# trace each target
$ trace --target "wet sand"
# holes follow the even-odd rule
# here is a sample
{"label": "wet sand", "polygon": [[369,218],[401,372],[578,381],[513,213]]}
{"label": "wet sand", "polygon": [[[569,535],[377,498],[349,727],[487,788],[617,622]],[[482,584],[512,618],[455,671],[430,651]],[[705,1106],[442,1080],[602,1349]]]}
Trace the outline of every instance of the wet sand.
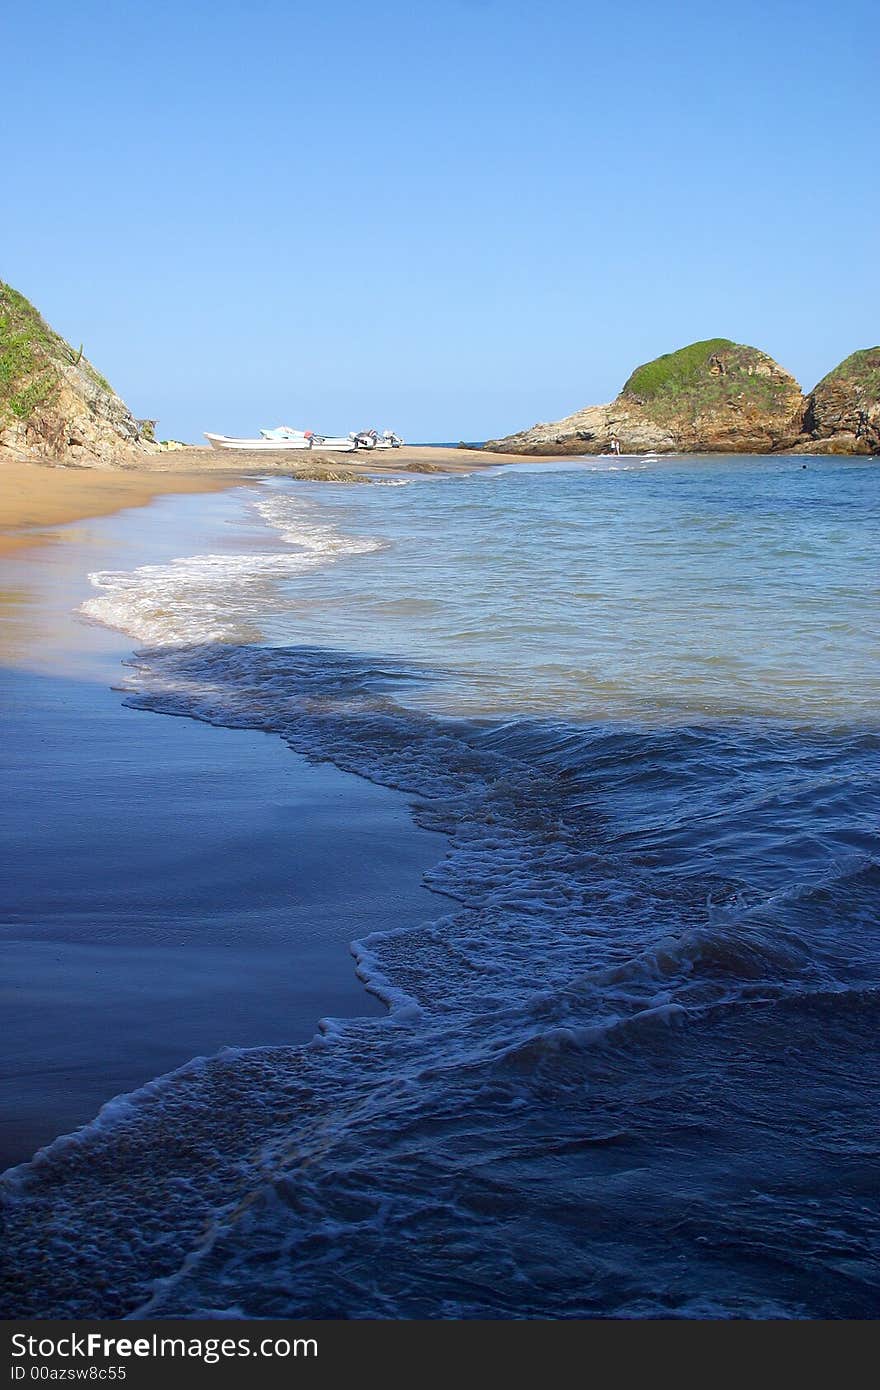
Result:
{"label": "wet sand", "polygon": [[36,1148],[90,1120],[104,1102],[192,1059],[223,1048],[308,1042],[321,1018],[384,1012],[357,979],[348,943],[375,930],[436,915],[437,899],[421,886],[421,875],[443,855],[444,839],[414,826],[403,797],[325,765],[312,766],[271,735],[217,728],[128,708],[114,685],[131,642],[76,616],[73,610],[91,592],[86,573],[189,553],[206,537],[235,536],[233,496],[159,498],[153,505],[61,529],[57,541],[0,558],[0,667],[6,733],[0,745],[0,835],[9,872],[0,915],[0,974],[4,1036],[0,1057],[0,1168],[27,1159]]}
{"label": "wet sand", "polygon": [[52,538],[52,528],[85,518],[101,516],[130,507],[140,506],[163,494],[209,492],[235,484],[236,477],[225,478],[178,469],[174,471],[86,469],[0,461],[0,554]]}
{"label": "wet sand", "polygon": [[285,473],[312,466],[354,471],[361,474],[392,474],[404,471],[433,471],[449,473],[463,473],[505,462],[522,461],[517,455],[485,454],[478,449],[405,445],[397,449],[346,453],[328,453],[294,450],[274,452],[221,451],[206,447],[195,447],[160,455],[157,461],[150,460],[150,468],[197,471],[213,475],[234,472]]}
{"label": "wet sand", "polygon": [[101,516],[144,504],[163,494],[208,493],[229,487],[249,477],[290,474],[303,467],[358,475],[391,474],[403,471],[429,471],[461,473],[514,460],[501,455],[482,455],[479,451],[425,447],[405,447],[398,450],[349,454],[314,454],[289,451],[277,453],[222,453],[207,447],[194,447],[143,458],[139,466],[115,469],[70,467],[6,461],[0,452],[0,554],[39,543],[52,536],[52,528],[84,518]]}

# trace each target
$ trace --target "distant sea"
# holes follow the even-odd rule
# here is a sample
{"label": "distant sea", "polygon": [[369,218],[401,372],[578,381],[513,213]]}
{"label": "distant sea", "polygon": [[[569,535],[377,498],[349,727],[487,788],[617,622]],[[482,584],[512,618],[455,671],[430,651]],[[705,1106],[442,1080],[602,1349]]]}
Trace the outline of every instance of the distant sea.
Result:
{"label": "distant sea", "polygon": [[421,448],[464,448],[477,450],[482,449],[486,441],[442,441],[444,442],[431,441],[420,443],[413,443],[407,441],[410,447]]}
{"label": "distant sea", "polygon": [[[354,945],[361,978],[388,1005],[388,1017],[328,1023],[312,1046],[232,1054],[165,1079],[64,1148],[66,1201],[47,1208],[41,1229],[49,1259],[89,1245],[96,1202],[119,1241],[103,1258],[111,1282],[138,1267],[136,1303],[156,1314],[353,1317],[874,1317],[880,1295],[880,857],[876,832],[880,807],[880,467],[870,462],[783,457],[535,464],[356,488],[271,480],[241,491],[217,551],[94,577],[87,618],[127,631],[139,647],[127,676],[131,703],[170,714],[277,733],[278,743],[406,792],[418,822],[447,834],[448,852],[429,874],[437,913],[415,927],[395,924]],[[156,1191],[126,1178],[133,1154],[163,1153],[185,1132],[179,1179]],[[115,1124],[124,1138],[112,1181],[91,1189],[95,1168],[113,1162]],[[190,1230],[186,1261],[150,1232]],[[46,1158],[23,1176],[23,1211],[42,1180]]]}

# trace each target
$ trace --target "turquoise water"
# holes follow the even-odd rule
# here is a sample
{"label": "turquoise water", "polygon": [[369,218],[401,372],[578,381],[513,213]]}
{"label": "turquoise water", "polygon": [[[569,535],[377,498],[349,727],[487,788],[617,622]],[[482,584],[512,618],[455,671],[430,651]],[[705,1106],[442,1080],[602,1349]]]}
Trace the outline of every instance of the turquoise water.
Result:
{"label": "turquoise water", "polygon": [[[389,928],[354,945],[361,977],[389,1006],[387,1019],[329,1024],[311,1047],[231,1054],[155,1084],[70,1145],[63,1142],[18,1176],[17,1200],[40,1221],[64,1173],[63,1231],[109,1273],[118,1301],[97,1309],[73,1275],[65,1308],[270,1316],[875,1316],[878,1296],[878,808],[878,527],[877,464],[783,458],[514,466],[464,478],[400,479],[400,486],[317,487],[272,480],[238,494],[217,552],[96,577],[88,617],[122,628],[144,645],[130,672],[131,702],[168,713],[275,731],[295,749],[406,791],[418,821],[448,834],[448,854],[429,875],[438,914],[416,928]],[[123,1140],[130,1177],[108,1190],[95,1178]],[[119,1235],[111,1248],[84,1228],[109,1202]],[[157,1158],[157,1137],[186,1126],[187,1155]],[[171,1211],[178,1247],[155,1235],[157,1210]]]}

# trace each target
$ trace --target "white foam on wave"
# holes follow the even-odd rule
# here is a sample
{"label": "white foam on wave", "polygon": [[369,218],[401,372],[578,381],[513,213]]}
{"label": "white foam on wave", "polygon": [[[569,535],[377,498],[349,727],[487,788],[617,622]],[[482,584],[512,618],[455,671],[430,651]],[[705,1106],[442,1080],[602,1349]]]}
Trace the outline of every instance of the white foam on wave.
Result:
{"label": "white foam on wave", "polygon": [[[202,1055],[191,1059],[179,1067],[152,1079],[133,1091],[119,1094],[106,1101],[93,1119],[78,1129],[59,1136],[37,1150],[31,1158],[4,1171],[0,1176],[0,1187],[7,1198],[24,1189],[33,1172],[53,1163],[72,1159],[78,1149],[88,1149],[101,1134],[116,1130],[122,1124],[131,1121],[149,1104],[160,1100],[170,1084],[203,1075],[213,1059]],[[245,1049],[224,1048],[216,1057],[241,1055]]]}
{"label": "white foam on wave", "polygon": [[230,604],[230,589],[286,578],[311,567],[316,562],[312,556],[258,555],[218,555],[208,554],[173,560],[170,564],[142,566],[133,571],[99,571],[88,576],[99,594],[83,603],[79,611],[94,620],[155,646],[228,641],[236,636],[242,623],[239,603]]}
{"label": "white foam on wave", "polygon": [[[80,612],[91,619],[157,647],[231,641],[250,634],[242,600],[255,586],[260,589],[346,557],[367,554],[383,548],[383,542],[375,537],[346,535],[304,499],[275,494],[258,499],[253,507],[287,549],[263,553],[211,553],[178,558],[166,564],[140,566],[133,571],[99,571],[88,575],[98,594],[81,605]],[[254,594],[251,608],[259,608],[259,597]]]}
{"label": "white foam on wave", "polygon": [[288,494],[274,495],[257,500],[255,507],[259,514],[280,536],[287,544],[297,547],[305,556],[321,558],[370,553],[383,548],[383,542],[377,538],[368,536],[356,536],[342,532],[327,518],[325,513],[312,508],[305,502]]}

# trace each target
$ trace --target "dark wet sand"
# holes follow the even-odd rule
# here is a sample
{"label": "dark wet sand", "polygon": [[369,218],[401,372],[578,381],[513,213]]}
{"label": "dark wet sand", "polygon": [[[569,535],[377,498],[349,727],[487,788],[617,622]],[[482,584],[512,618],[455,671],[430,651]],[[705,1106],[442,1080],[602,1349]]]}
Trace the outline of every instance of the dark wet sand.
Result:
{"label": "dark wet sand", "polygon": [[111,565],[128,568],[151,556],[162,528],[166,550],[185,544],[183,536],[168,539],[168,519],[177,502],[166,499],[156,506],[70,527],[56,544],[19,552],[0,561],[0,671],[5,729],[0,752],[0,836],[8,872],[0,917],[3,1041],[0,1057],[0,1168],[25,1159],[39,1146],[91,1119],[103,1102],[197,1056],[227,1046],[306,1042],[321,1017],[383,1012],[357,979],[347,943],[375,929],[437,915],[437,899],[420,886],[421,875],[443,852],[443,838],[415,828],[402,797],[327,766],[311,766],[271,735],[217,728],[127,708],[110,687],[130,642],[69,615],[88,591],[86,571]]}

